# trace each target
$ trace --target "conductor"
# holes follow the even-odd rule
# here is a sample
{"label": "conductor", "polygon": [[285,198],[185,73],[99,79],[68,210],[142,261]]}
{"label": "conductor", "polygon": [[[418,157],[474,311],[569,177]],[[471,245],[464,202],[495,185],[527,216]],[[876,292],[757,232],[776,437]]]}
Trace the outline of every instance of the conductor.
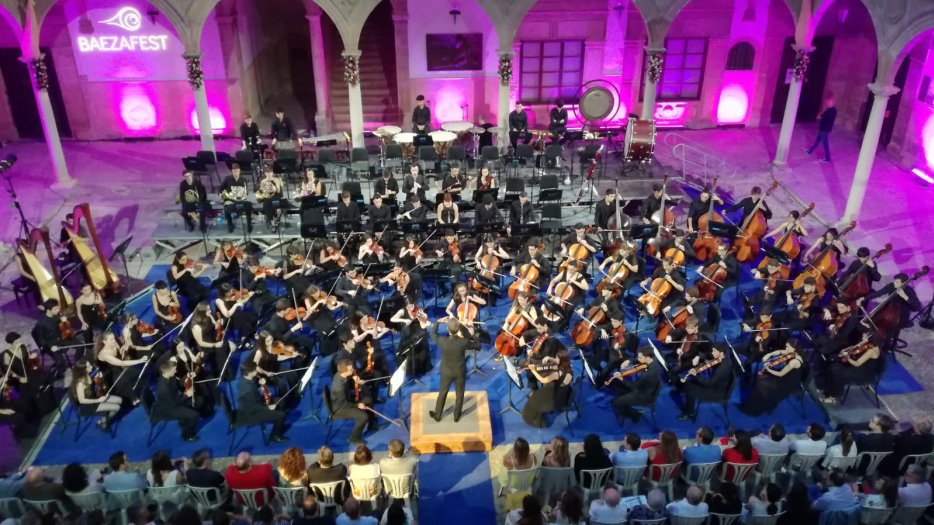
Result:
{"label": "conductor", "polygon": [[462,332],[461,325],[457,319],[445,317],[437,322],[447,321],[449,336],[438,336],[438,323],[433,323],[431,329],[431,337],[441,351],[441,376],[439,386],[439,391],[435,410],[428,413],[436,421],[441,421],[447,397],[451,384],[455,384],[456,398],[454,412],[454,422],[459,422],[463,405],[466,377],[467,373],[465,351],[468,345],[468,338]]}

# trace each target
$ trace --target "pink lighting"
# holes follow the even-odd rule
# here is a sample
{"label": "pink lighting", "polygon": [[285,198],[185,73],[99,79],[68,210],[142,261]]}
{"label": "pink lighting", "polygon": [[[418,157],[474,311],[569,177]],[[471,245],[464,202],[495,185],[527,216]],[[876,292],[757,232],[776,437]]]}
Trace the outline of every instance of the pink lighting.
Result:
{"label": "pink lighting", "polygon": [[926,164],[930,169],[934,169],[934,115],[930,115],[924,125],[921,133],[922,147]]}
{"label": "pink lighting", "polygon": [[437,91],[432,102],[432,111],[434,119],[438,122],[460,121],[465,120],[463,107],[466,103],[465,96],[463,92],[463,88],[453,84],[447,84]]}
{"label": "pink lighting", "polygon": [[[210,107],[209,109],[212,131],[216,133],[222,132],[226,130],[227,124],[226,118],[218,108],[214,107]],[[200,131],[200,124],[198,120],[197,111],[193,109],[190,115],[190,124],[195,131]]]}
{"label": "pink lighting", "polygon": [[749,105],[749,98],[745,89],[737,83],[725,86],[721,92],[717,110],[717,120],[719,124],[740,124],[744,122],[747,116]]}
{"label": "pink lighting", "polygon": [[657,127],[679,127],[684,125],[687,115],[687,103],[683,102],[664,102],[656,104],[654,116]]}
{"label": "pink lighting", "polygon": [[930,184],[934,184],[934,179],[929,175],[919,168],[913,168],[911,172],[921,179]]}
{"label": "pink lighting", "polygon": [[156,126],[156,110],[149,97],[145,94],[136,90],[128,90],[121,99],[119,109],[120,117],[126,129],[130,131],[142,131],[153,130]]}

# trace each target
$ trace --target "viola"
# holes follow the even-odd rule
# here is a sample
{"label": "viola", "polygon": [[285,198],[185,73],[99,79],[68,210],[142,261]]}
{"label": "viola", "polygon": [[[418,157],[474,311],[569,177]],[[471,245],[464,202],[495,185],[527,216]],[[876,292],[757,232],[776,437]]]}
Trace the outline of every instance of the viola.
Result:
{"label": "viola", "polygon": [[756,339],[761,343],[766,342],[769,338],[771,331],[773,327],[773,322],[770,320],[761,322],[755,325],[756,336],[753,338]]}
{"label": "viola", "polygon": [[875,253],[867,262],[863,264],[839,285],[840,297],[849,300],[857,299],[868,294],[871,290],[871,283],[866,274],[869,267],[868,261],[873,261],[890,252],[893,248],[891,243],[887,243],[884,248]]}
{"label": "viola", "polygon": [[288,358],[293,358],[298,356],[299,354],[294,346],[286,344],[280,341],[275,341],[272,345],[269,350],[270,353],[277,356],[285,356]]}
{"label": "viola", "polygon": [[152,325],[141,320],[139,320],[135,326],[137,331],[141,334],[146,335],[150,335],[156,333],[156,327]]}
{"label": "viola", "polygon": [[714,211],[714,192],[716,188],[718,178],[716,176],[712,182],[710,193],[709,205],[707,213],[700,216],[697,222],[697,235],[693,245],[696,259],[701,262],[705,262],[715,255],[720,244],[720,239],[710,234],[709,229],[710,222],[723,222],[723,217]]}
{"label": "viola", "polygon": [[531,263],[526,263],[521,266],[517,274],[516,280],[511,284],[507,292],[508,296],[514,300],[518,292],[522,291],[527,293],[531,293],[533,283],[537,282],[540,276],[540,271],[538,267]]}
{"label": "viola", "polygon": [[26,364],[28,373],[31,375],[42,373],[43,369],[42,361],[41,357],[38,353],[34,353],[30,352],[27,359]]}
{"label": "viola", "polygon": [[643,307],[646,312],[653,317],[657,317],[661,309],[661,304],[674,288],[668,280],[664,277],[660,277],[653,280],[646,292],[637,300]]}
{"label": "viola", "polygon": [[256,266],[252,271],[255,278],[273,277],[277,274],[278,270],[274,267],[262,266]]}
{"label": "viola", "polygon": [[540,334],[535,340],[529,352],[529,356],[534,356],[538,355],[544,343],[548,338],[548,334]]}
{"label": "viola", "polygon": [[700,300],[707,302],[713,301],[716,296],[717,291],[725,280],[727,276],[727,270],[718,263],[713,263],[706,266],[701,272],[704,277],[696,282],[695,285],[700,293],[698,296]]}
{"label": "viola", "polygon": [[71,339],[75,337],[75,331],[73,326],[70,320],[64,317],[63,316],[59,324],[59,334],[61,340],[67,340]]}
{"label": "viola", "polygon": [[612,345],[617,348],[624,347],[626,340],[627,330],[623,323],[612,329],[611,337]]}
{"label": "viola", "polygon": [[691,314],[688,309],[688,305],[678,307],[671,315],[659,320],[659,321],[656,327],[656,335],[658,340],[663,341],[670,335],[673,330],[683,328]]}
{"label": "viola", "polygon": [[361,318],[359,323],[361,330],[366,331],[374,330],[375,329],[379,332],[386,331],[386,326],[385,322],[378,321],[372,316],[367,315]]}
{"label": "viola", "polygon": [[236,290],[231,290],[230,294],[230,299],[235,301],[239,301],[249,299],[251,294],[250,290],[246,289],[234,289]]}
{"label": "viola", "polygon": [[304,306],[300,306],[296,308],[294,307],[286,310],[284,315],[284,319],[291,322],[297,319],[303,319],[307,316],[307,311]]}
{"label": "viola", "polygon": [[761,209],[765,199],[779,186],[779,182],[775,180],[762,198],[759,199],[754,209],[746,218],[741,226],[739,234],[732,244],[732,249],[738,261],[743,262],[748,262],[754,259],[758,254],[762,237],[768,230],[767,221],[764,214]]}
{"label": "viola", "polygon": [[583,319],[572,328],[570,335],[572,340],[579,346],[589,346],[594,342],[597,326],[606,322],[608,318],[605,311],[601,308],[596,306],[589,309]]}
{"label": "viola", "polygon": [[319,290],[312,295],[312,299],[316,302],[322,301],[330,308],[337,308],[337,297],[335,296]]}
{"label": "viola", "polygon": [[507,315],[503,325],[503,329],[497,337],[494,344],[496,351],[505,356],[513,356],[517,354],[519,347],[518,343],[520,335],[529,329],[529,325],[528,320],[523,316],[521,311],[516,303]]}
{"label": "viola", "polygon": [[838,355],[840,361],[844,362],[855,361],[862,355],[877,346],[870,340],[868,341],[863,341],[853,346],[841,350]]}

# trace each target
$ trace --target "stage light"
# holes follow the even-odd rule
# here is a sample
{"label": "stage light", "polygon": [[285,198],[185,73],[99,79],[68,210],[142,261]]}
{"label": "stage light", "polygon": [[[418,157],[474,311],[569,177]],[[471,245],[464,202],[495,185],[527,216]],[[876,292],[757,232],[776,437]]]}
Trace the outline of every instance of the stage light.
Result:
{"label": "stage light", "polygon": [[921,131],[921,144],[926,166],[924,167],[929,171],[934,169],[934,115],[929,115]]}
{"label": "stage light", "polygon": [[931,176],[921,169],[916,167],[911,170],[915,175],[926,182],[930,184],[934,184],[934,180]]}
{"label": "stage light", "polygon": [[12,154],[8,154],[6,158],[0,161],[0,173],[4,172],[14,165],[16,163],[17,159],[16,155]]}
{"label": "stage light", "polygon": [[131,89],[127,90],[126,94],[121,98],[119,110],[121,119],[126,129],[132,131],[144,131],[156,128],[157,122],[156,113],[156,109],[151,100],[141,89]]}
{"label": "stage light", "polygon": [[[215,107],[209,107],[209,116],[211,123],[212,132],[220,133],[226,130],[227,126],[227,121],[221,110]],[[197,111],[193,109],[190,115],[190,124],[194,130],[200,132],[200,123],[197,115]]]}
{"label": "stage light", "polygon": [[741,86],[737,84],[732,84],[723,88],[718,104],[717,111],[717,120],[719,124],[739,124],[744,122],[747,115],[749,104],[749,98],[745,89]]}

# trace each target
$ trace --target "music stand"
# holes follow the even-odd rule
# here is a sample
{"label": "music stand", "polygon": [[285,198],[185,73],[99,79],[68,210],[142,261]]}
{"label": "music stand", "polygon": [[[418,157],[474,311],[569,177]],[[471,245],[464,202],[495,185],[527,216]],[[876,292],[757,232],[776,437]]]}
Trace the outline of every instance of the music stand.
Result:
{"label": "music stand", "polygon": [[479,224],[475,225],[475,234],[488,234],[500,232],[504,230],[505,222],[490,222],[492,223]]}
{"label": "music stand", "polygon": [[541,232],[541,228],[539,223],[525,223],[516,226],[512,228],[513,236],[529,237],[539,235]]}
{"label": "music stand", "polygon": [[325,224],[303,224],[301,227],[301,234],[302,238],[306,239],[310,238],[314,239],[323,238],[327,237],[327,232]]}
{"label": "music stand", "polygon": [[760,244],[761,251],[765,253],[767,257],[774,259],[778,261],[782,264],[789,264],[790,261],[786,253],[779,249],[771,245],[764,244]]}
{"label": "music stand", "polygon": [[513,385],[521,389],[523,386],[517,370],[509,357],[504,357],[503,361],[504,365],[504,370],[509,380],[509,385],[507,401],[507,405],[499,411],[499,414],[503,414],[510,411],[521,414],[519,410],[514,406],[512,398]]}
{"label": "music stand", "polygon": [[659,227],[658,225],[653,223],[654,224],[637,224],[630,227],[630,235],[633,240],[644,240],[651,239],[657,236]]}
{"label": "music stand", "polygon": [[362,223],[358,220],[340,220],[335,222],[336,232],[340,234],[351,234],[358,231],[362,230]]}
{"label": "music stand", "polygon": [[[304,396],[304,391],[311,382],[312,377],[317,365],[320,356],[315,356],[309,367],[302,376],[299,386],[299,400]],[[309,403],[311,409],[309,414],[300,420],[313,419],[319,424],[324,425],[324,423],[318,415],[320,408],[320,403],[316,404],[314,392],[312,390],[312,395],[309,399]]]}
{"label": "music stand", "polygon": [[399,406],[399,418],[392,420],[397,422],[404,430],[408,430],[405,420],[409,415],[404,412],[402,389],[405,383],[406,375],[406,368],[409,357],[407,357],[399,364],[397,368],[392,374],[389,381],[388,394],[389,398],[397,397]]}
{"label": "music stand", "polygon": [[399,224],[396,219],[383,219],[375,221],[374,226],[374,233],[384,232],[384,229],[387,233],[399,229]]}
{"label": "music stand", "polygon": [[563,197],[563,190],[555,188],[553,189],[545,189],[539,191],[538,200],[540,202],[544,201],[555,202],[560,202]]}
{"label": "music stand", "polygon": [[596,385],[595,377],[591,368],[581,348],[579,346],[578,349],[583,365],[583,368],[587,376],[591,380],[592,385]]}
{"label": "music stand", "polygon": [[132,282],[128,269],[128,264],[126,254],[126,252],[133,238],[134,237],[130,236],[116,247],[113,253],[108,260],[108,262],[113,262],[115,258],[119,256],[122,262],[127,280],[127,288],[126,292],[129,296],[133,295],[131,288]]}
{"label": "music stand", "polygon": [[435,221],[431,219],[421,219],[419,220],[405,221],[400,224],[402,232],[405,234],[414,234],[423,233],[430,230],[431,226]]}
{"label": "music stand", "polygon": [[711,235],[727,239],[733,239],[738,235],[739,229],[736,225],[713,221],[708,222],[708,230]]}
{"label": "music stand", "polygon": [[490,188],[485,190],[475,190],[473,193],[472,199],[475,204],[481,204],[486,195],[491,195],[495,203],[498,198],[498,192],[499,188]]}

